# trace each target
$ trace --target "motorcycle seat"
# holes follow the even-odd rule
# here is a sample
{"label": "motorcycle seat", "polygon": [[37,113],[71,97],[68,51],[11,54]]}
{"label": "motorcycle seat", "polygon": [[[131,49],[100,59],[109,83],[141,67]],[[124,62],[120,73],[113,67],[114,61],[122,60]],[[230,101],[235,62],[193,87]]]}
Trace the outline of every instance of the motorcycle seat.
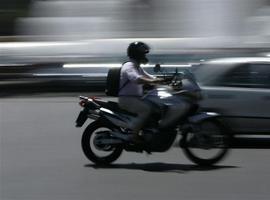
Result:
{"label": "motorcycle seat", "polygon": [[118,103],[113,101],[96,100],[95,100],[95,102],[99,104],[102,107],[110,110],[116,112],[123,114],[129,115],[131,116],[135,116],[133,117],[137,116],[137,114],[129,112],[125,110],[120,108]]}

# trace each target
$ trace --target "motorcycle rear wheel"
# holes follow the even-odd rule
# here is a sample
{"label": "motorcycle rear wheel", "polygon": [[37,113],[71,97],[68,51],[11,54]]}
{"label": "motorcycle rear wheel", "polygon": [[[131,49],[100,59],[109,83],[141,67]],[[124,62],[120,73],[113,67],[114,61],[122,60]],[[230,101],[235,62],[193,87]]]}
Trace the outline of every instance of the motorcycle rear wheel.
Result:
{"label": "motorcycle rear wheel", "polygon": [[199,124],[200,130],[198,131],[189,131],[183,134],[181,141],[181,146],[185,155],[193,162],[201,166],[210,166],[215,164],[219,162],[225,158],[229,151],[229,146],[230,136],[226,130],[226,129],[218,120],[214,119],[208,119],[210,120],[203,121]]}
{"label": "motorcycle rear wheel", "polygon": [[110,146],[106,146],[100,147],[95,144],[94,141],[98,136],[98,134],[102,132],[111,131],[111,127],[105,123],[101,121],[95,121],[87,126],[82,136],[81,143],[82,148],[83,152],[88,159],[94,163],[100,165],[108,165],[110,164],[119,158],[122,153],[123,149],[121,146],[112,147]]}

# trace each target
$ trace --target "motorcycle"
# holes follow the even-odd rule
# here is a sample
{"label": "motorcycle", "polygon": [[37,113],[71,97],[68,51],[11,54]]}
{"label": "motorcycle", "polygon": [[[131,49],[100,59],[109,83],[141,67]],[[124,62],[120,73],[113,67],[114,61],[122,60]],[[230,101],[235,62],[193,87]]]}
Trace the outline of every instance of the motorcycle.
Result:
{"label": "motorcycle", "polygon": [[[203,166],[208,166],[216,164],[224,158],[229,152],[230,135],[226,127],[219,118],[219,114],[211,112],[201,112],[197,103],[201,97],[197,91],[197,95],[183,87],[185,80],[188,86],[195,85],[199,87],[189,71],[180,73],[176,70],[172,77],[170,77],[168,82],[164,85],[155,86],[151,91],[160,91],[156,94],[162,96],[162,98],[173,95],[182,99],[182,97],[192,99],[192,106],[184,120],[177,122],[174,126],[164,130],[157,129],[158,125],[158,121],[162,118],[162,113],[166,110],[166,106],[156,109],[155,112],[144,129],[140,132],[143,142],[137,144],[130,140],[132,132],[129,128],[130,123],[137,116],[133,114],[121,109],[116,101],[108,101],[94,97],[88,97],[80,96],[79,104],[82,108],[76,121],[76,127],[82,127],[88,118],[93,120],[86,128],[83,133],[81,141],[82,150],[87,158],[96,164],[108,165],[115,161],[119,158],[123,151],[136,152],[140,153],[145,152],[149,153],[156,152],[166,152],[177,143],[179,147],[183,149],[184,154],[194,163]],[[156,65],[155,71],[160,71],[160,66]],[[176,142],[178,134],[181,138]]]}

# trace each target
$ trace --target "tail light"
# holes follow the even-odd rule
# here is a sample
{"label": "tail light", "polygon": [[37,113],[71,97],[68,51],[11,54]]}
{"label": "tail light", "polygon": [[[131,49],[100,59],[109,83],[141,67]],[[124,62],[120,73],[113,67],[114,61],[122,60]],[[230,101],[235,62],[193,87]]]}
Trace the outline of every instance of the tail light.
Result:
{"label": "tail light", "polygon": [[85,107],[86,103],[86,101],[85,100],[81,100],[79,103],[79,104],[81,107]]}
{"label": "tail light", "polygon": [[81,107],[85,107],[87,102],[88,102],[88,97],[83,96],[79,96],[80,102],[79,100],[79,104]]}
{"label": "tail light", "polygon": [[93,96],[88,97],[93,100],[100,99],[99,97]]}

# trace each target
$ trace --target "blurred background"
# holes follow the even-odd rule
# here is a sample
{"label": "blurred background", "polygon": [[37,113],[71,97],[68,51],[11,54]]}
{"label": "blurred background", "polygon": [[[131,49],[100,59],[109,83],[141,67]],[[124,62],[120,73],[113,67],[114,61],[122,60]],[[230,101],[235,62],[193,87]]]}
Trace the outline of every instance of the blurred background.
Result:
{"label": "blurred background", "polygon": [[[12,83],[19,78],[24,81],[34,77],[39,81],[47,79],[50,83],[53,77],[61,77],[63,81],[65,76],[75,79],[85,77],[85,72],[88,76],[94,72],[87,66],[76,66],[76,69],[64,69],[63,64],[77,63],[94,64],[101,64],[116,63],[121,64],[126,58],[126,49],[129,43],[138,40],[148,43],[152,49],[150,56],[151,63],[172,63],[177,64],[196,63],[206,59],[220,57],[265,55],[269,51],[270,43],[269,39],[270,31],[270,0],[265,0],[131,0],[0,0],[0,78]],[[103,76],[107,72],[105,68]]]}
{"label": "blurred background", "polygon": [[[127,38],[188,38],[215,37],[233,38],[243,42],[258,43],[263,41],[270,34],[267,26],[269,22],[269,0],[169,0],[165,1],[159,0],[81,0],[77,1],[73,0],[1,0],[1,25],[0,34],[4,36],[18,36],[18,40],[28,40],[45,41],[96,39]],[[247,40],[253,38],[253,41]]]}
{"label": "blurred background", "polygon": [[[165,199],[193,199],[269,200],[270,192],[269,157],[270,137],[270,67],[270,58],[266,58],[270,50],[270,0],[0,0],[0,200],[35,200],[136,199],[160,200]],[[152,68],[156,62],[174,72],[175,68],[188,69],[197,66],[197,71],[206,82],[203,88],[203,100],[200,105],[207,110],[221,113],[224,120],[235,133],[241,133],[238,138],[242,147],[269,148],[265,150],[261,149],[236,150],[220,165],[209,168],[201,168],[192,164],[174,147],[168,154],[140,155],[127,153],[111,168],[97,168],[83,156],[80,146],[82,129],[75,129],[75,120],[80,110],[77,95],[103,96],[108,68],[119,65],[127,60],[126,51],[128,44],[135,41],[143,41],[151,47],[148,70],[153,73]],[[249,60],[245,59],[226,59],[199,65],[201,61],[223,57],[250,57],[264,57]],[[257,143],[254,138],[261,134],[266,135]],[[267,64],[257,65],[258,60]],[[249,138],[244,138],[245,134],[253,135]],[[103,100],[116,100],[107,97]],[[245,143],[241,143],[241,139],[246,139]]]}

